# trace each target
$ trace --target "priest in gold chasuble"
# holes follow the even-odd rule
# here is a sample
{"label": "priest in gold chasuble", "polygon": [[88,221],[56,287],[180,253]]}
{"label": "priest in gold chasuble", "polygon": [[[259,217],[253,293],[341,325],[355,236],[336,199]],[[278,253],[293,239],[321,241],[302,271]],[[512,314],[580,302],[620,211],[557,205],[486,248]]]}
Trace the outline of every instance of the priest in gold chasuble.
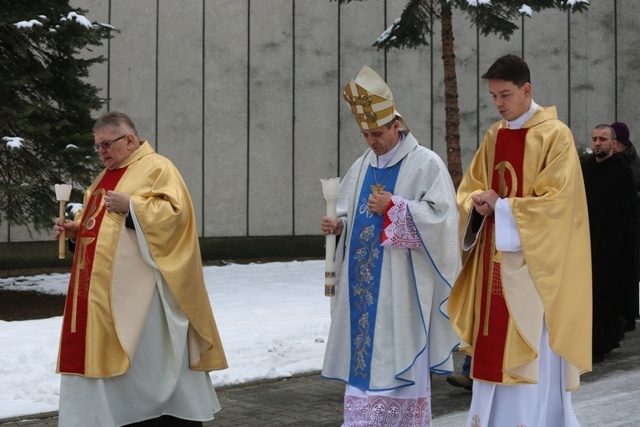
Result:
{"label": "priest in gold chasuble", "polygon": [[163,422],[178,426],[212,419],[219,405],[208,371],[225,369],[227,365],[204,282],[195,218],[189,193],[177,169],[169,160],[155,153],[149,142],[139,140],[133,121],[124,113],[112,112],[99,117],[94,127],[95,147],[106,168],[85,192],[84,208],[78,212],[74,221],[56,222],[55,229],[59,231],[64,227],[67,236],[75,244],[74,256],[62,327],[57,371],[62,375],[61,382],[59,426],[120,426],[141,422]]}
{"label": "priest in gold chasuble", "polygon": [[591,281],[589,227],[585,193],[579,160],[571,132],[558,118],[555,107],[543,108],[532,101],[528,66],[520,57],[508,55],[497,60],[485,75],[495,105],[503,120],[491,126],[463,178],[457,193],[463,266],[451,293],[449,308],[452,323],[462,342],[461,350],[472,356],[473,398],[467,426],[527,425],[532,426],[577,426],[577,420],[571,406],[570,391],[579,387],[579,375],[591,370]]}

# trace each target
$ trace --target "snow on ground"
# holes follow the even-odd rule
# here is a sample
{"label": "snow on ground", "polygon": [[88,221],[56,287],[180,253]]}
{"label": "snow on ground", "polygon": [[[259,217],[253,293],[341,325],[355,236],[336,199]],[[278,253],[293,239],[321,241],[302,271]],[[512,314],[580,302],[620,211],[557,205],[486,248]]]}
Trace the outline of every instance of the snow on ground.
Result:
{"label": "snow on ground", "polygon": [[[324,296],[324,261],[297,261],[260,264],[216,266],[205,267],[204,272],[210,299],[230,369],[210,373],[215,387],[290,376],[296,374],[316,371],[321,368],[329,326],[329,298]],[[48,319],[0,323],[0,418],[54,411],[58,409],[59,377],[55,372],[59,336],[62,317]],[[69,273],[0,279],[0,288],[35,291],[54,294],[66,294],[69,278]]]}
{"label": "snow on ground", "polygon": [[[640,388],[636,386],[640,380],[640,368],[634,365],[628,373],[623,373],[591,383],[584,384],[576,391],[572,393],[573,408],[576,414],[581,427],[631,427],[640,425],[639,418],[638,402],[640,402]],[[466,411],[435,418],[434,425],[438,427],[459,427],[465,425],[467,418],[467,411]]]}

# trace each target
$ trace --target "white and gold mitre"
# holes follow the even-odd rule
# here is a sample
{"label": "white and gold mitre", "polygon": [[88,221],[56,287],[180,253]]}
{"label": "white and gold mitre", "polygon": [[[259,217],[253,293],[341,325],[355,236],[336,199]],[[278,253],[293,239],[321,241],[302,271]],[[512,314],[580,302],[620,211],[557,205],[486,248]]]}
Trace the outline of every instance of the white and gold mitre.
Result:
{"label": "white and gold mitre", "polygon": [[392,92],[389,87],[381,77],[373,70],[365,65],[355,79],[350,81],[346,86],[343,92],[343,97],[348,104],[356,121],[362,130],[374,129],[382,126],[390,122],[398,114],[396,110]]}

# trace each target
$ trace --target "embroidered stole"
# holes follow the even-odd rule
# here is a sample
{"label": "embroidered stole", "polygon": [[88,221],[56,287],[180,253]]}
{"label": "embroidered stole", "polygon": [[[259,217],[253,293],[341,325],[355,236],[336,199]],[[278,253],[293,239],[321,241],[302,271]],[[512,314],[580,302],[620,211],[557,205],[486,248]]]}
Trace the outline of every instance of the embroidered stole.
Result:
{"label": "embroidered stole", "polygon": [[361,188],[355,212],[348,256],[349,268],[349,293],[351,324],[351,354],[349,384],[366,391],[369,387],[372,353],[381,273],[383,250],[380,239],[383,228],[383,216],[372,213],[367,208],[367,202],[372,190],[381,184],[375,179],[384,177],[384,190],[393,193],[400,168],[400,163],[386,168],[376,168],[375,175],[373,166],[369,165]]}
{"label": "embroidered stole", "polygon": [[[482,256],[482,282],[479,326],[475,343],[473,362],[473,377],[481,380],[499,383],[503,381],[503,366],[505,346],[509,323],[509,313],[504,296],[501,273],[502,253],[495,248],[495,215],[491,215],[485,219],[484,238]],[[523,173],[525,142],[527,128],[513,130],[504,128],[499,130],[496,138],[495,155],[491,183],[491,187],[501,198],[516,197],[521,197],[523,192]]]}
{"label": "embroidered stole", "polygon": [[107,191],[115,189],[119,181],[125,173],[126,167],[115,170],[106,170],[104,175],[91,194],[84,211],[76,240],[76,246],[67,296],[65,306],[60,349],[60,372],[69,373],[84,374],[87,332],[88,304],[94,258],[101,227],[106,211],[104,197]]}

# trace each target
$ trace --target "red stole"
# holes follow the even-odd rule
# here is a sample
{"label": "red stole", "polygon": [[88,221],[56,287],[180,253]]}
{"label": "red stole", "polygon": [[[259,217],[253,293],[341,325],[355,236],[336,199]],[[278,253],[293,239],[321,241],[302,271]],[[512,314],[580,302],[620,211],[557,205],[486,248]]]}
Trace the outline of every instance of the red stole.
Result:
{"label": "red stole", "polygon": [[[509,321],[509,314],[503,292],[501,276],[501,253],[495,249],[495,215],[490,215],[485,221],[485,230],[484,245],[482,249],[482,284],[479,326],[476,338],[473,359],[473,377],[481,380],[498,383],[503,383],[503,364],[505,345]],[[511,130],[504,128],[499,130],[496,140],[494,162],[491,183],[491,187],[501,198],[516,197],[521,197],[523,193],[523,171],[525,144],[525,140],[528,129]]]}
{"label": "red stole", "polygon": [[78,231],[70,281],[66,300],[61,338],[59,370],[64,373],[84,374],[87,332],[88,303],[94,258],[102,222],[106,212],[104,197],[107,191],[115,189],[119,181],[126,171],[126,167],[115,170],[107,170],[102,178],[93,190],[85,208]]}

